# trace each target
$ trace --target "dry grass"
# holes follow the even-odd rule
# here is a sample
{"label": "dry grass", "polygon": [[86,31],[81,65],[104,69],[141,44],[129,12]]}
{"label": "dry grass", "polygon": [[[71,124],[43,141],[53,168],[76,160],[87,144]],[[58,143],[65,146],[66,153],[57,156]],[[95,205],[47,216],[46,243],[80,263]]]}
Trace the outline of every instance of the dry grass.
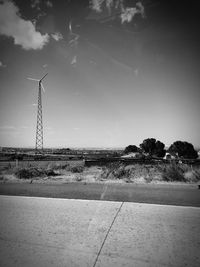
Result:
{"label": "dry grass", "polygon": [[111,165],[104,169],[102,173],[102,177],[105,179],[115,180],[116,179],[122,179],[126,181],[124,182],[142,182],[149,183],[153,181],[154,180],[159,180],[161,179],[161,175],[156,167],[152,165],[144,165],[138,164],[132,165],[116,164],[111,164]]}
{"label": "dry grass", "polygon": [[140,182],[144,183],[159,182],[181,182],[194,183],[200,181],[200,167],[193,167],[186,164],[179,164],[173,163],[169,164],[151,165],[152,164],[146,165],[143,164],[127,165],[116,163],[103,168],[102,173],[102,178],[109,180],[116,180],[121,179],[127,182]]}
{"label": "dry grass", "polygon": [[[172,182],[178,182],[195,183],[200,181],[200,166],[193,167],[185,164],[175,164],[177,163],[155,165],[151,164],[137,164],[127,165],[120,163],[113,163],[103,167],[99,167],[95,166],[91,167],[84,167],[84,163],[81,161],[77,162],[68,162],[39,162],[38,165],[34,162],[29,163],[21,165],[18,167],[8,165],[4,166],[1,166],[0,173],[0,182],[5,181],[4,177],[14,177],[19,180],[28,179],[44,182],[58,181],[63,183],[68,182],[116,182],[137,183]],[[6,181],[10,179],[6,179]]]}

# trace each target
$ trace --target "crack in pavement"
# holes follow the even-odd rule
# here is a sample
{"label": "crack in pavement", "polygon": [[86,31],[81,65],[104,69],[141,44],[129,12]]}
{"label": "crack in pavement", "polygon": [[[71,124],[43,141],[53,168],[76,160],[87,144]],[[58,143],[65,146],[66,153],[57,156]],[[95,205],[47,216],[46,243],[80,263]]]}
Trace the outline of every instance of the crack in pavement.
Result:
{"label": "crack in pavement", "polygon": [[103,241],[99,251],[96,258],[94,263],[93,266],[94,267],[95,267],[99,257],[104,245],[107,238],[114,223],[118,215],[121,210],[124,203],[125,202],[122,202],[114,217],[112,222],[109,228]]}

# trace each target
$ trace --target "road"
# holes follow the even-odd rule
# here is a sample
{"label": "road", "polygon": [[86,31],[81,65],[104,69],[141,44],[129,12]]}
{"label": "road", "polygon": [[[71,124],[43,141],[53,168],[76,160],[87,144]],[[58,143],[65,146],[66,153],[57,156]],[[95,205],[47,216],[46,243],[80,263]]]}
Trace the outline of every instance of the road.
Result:
{"label": "road", "polygon": [[179,267],[185,266],[192,267],[200,266],[200,236],[199,232],[200,218],[200,208],[194,207],[180,207],[176,206],[120,202],[104,201],[59,199],[13,196],[0,196],[0,266],[9,267],[102,267],[120,267],[124,266],[129,267],[158,267],[162,266]]}
{"label": "road", "polygon": [[26,196],[49,197],[57,198],[76,199],[101,200],[117,201],[126,202],[148,203],[155,204],[175,205],[184,206],[193,206],[200,207],[200,191],[197,185],[177,185],[167,184],[163,185],[143,184],[88,184],[80,183],[58,184],[36,184],[22,183],[20,184],[0,184],[0,195],[17,195]]}

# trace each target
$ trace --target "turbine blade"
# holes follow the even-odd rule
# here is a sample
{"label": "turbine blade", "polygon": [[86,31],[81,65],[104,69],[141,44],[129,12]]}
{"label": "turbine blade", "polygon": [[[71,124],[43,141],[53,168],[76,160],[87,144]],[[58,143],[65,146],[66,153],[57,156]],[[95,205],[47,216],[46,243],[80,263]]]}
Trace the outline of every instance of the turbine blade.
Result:
{"label": "turbine blade", "polygon": [[39,80],[38,79],[34,79],[29,77],[26,78],[29,80],[31,80],[39,82]]}
{"label": "turbine blade", "polygon": [[69,23],[69,28],[71,34],[72,32],[71,20]]}
{"label": "turbine blade", "polygon": [[45,90],[43,84],[41,82],[41,86],[44,93],[45,93]]}
{"label": "turbine blade", "polygon": [[72,60],[70,64],[73,65],[75,65],[77,62],[77,55],[75,55]]}
{"label": "turbine blade", "polygon": [[41,81],[49,74],[47,73],[39,80]]}

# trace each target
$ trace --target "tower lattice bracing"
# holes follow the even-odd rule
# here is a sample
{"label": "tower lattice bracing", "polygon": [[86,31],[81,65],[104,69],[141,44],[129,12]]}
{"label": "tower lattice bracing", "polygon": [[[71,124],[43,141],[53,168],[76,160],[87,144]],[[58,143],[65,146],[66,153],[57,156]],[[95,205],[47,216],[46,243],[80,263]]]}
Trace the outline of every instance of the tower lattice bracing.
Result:
{"label": "tower lattice bracing", "polygon": [[43,130],[42,113],[42,103],[41,86],[41,80],[39,83],[38,99],[38,103],[37,118],[36,135],[36,145],[35,147],[36,153],[40,153],[43,152]]}

